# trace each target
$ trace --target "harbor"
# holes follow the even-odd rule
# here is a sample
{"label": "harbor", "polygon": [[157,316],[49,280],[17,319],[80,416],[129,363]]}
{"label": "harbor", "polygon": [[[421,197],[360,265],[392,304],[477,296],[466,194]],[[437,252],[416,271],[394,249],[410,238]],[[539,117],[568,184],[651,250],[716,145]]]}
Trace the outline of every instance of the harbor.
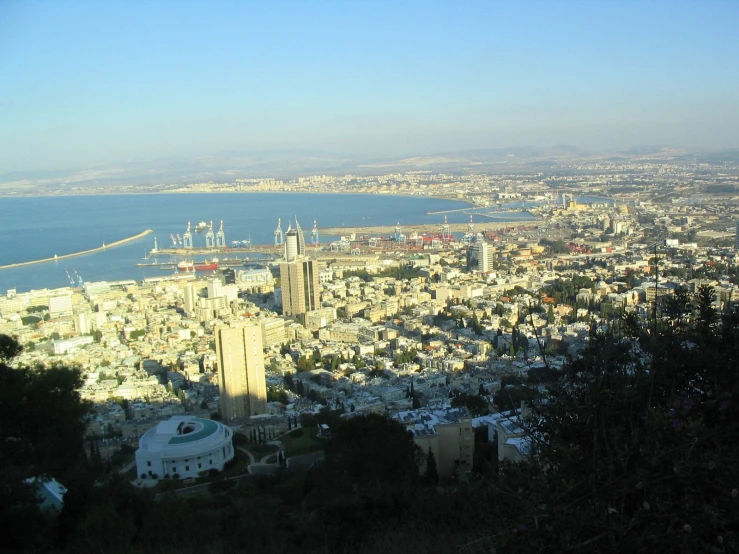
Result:
{"label": "harbor", "polygon": [[45,258],[36,260],[21,262],[0,266],[0,270],[4,269],[8,269],[49,262],[72,258],[94,253],[114,248],[140,239],[152,233],[152,229],[147,229],[136,235],[107,244],[104,243],[99,247],[82,251]]}

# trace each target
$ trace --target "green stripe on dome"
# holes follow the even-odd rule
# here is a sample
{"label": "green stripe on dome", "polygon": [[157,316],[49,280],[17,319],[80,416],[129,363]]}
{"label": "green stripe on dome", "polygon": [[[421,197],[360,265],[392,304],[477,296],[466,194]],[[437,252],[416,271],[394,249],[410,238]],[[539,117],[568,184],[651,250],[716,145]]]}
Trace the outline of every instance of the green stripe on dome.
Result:
{"label": "green stripe on dome", "polygon": [[192,420],[202,424],[203,426],[199,431],[182,435],[173,436],[167,443],[171,445],[188,443],[197,441],[207,437],[213,434],[217,431],[218,427],[217,423],[216,423],[211,420],[199,418]]}

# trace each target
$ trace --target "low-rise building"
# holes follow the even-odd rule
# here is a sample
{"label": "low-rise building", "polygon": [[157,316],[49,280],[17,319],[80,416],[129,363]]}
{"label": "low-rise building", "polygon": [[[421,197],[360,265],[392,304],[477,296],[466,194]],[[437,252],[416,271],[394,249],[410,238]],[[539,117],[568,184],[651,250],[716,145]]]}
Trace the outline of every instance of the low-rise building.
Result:
{"label": "low-rise building", "polygon": [[440,477],[448,477],[454,474],[456,467],[463,471],[470,471],[472,467],[474,451],[474,436],[472,426],[472,417],[467,407],[422,409],[398,412],[394,417],[404,425],[413,435],[415,443],[426,453],[430,449],[434,454],[437,464],[438,473]]}
{"label": "low-rise building", "polygon": [[233,433],[231,429],[222,423],[192,416],[185,415],[173,417],[150,429],[141,437],[136,455],[137,474],[143,478],[158,478],[166,476],[185,478],[193,478],[211,469],[223,470],[225,464],[235,456],[232,441]]}

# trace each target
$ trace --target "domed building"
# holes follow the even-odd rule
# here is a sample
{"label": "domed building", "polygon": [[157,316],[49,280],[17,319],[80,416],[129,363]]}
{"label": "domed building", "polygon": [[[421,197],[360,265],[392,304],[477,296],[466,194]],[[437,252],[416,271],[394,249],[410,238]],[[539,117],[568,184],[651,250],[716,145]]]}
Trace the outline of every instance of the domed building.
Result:
{"label": "domed building", "polygon": [[184,415],[173,417],[148,430],[139,440],[139,447],[136,452],[137,475],[152,478],[161,478],[167,475],[172,477],[176,475],[180,478],[195,478],[202,472],[212,469],[221,470],[227,462],[234,458],[234,453],[232,441],[233,431],[227,426],[219,422],[193,416]]}

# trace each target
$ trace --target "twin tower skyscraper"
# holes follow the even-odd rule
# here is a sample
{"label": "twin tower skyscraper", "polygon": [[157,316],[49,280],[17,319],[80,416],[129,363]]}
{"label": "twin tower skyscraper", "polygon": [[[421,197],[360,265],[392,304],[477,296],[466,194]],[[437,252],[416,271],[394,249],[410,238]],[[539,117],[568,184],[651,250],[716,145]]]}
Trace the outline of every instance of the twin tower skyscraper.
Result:
{"label": "twin tower skyscraper", "polygon": [[[216,353],[218,362],[220,403],[223,420],[229,422],[235,419],[242,419],[266,412],[267,393],[261,324],[258,320],[232,322],[230,327],[223,326],[216,329],[215,336]],[[320,293],[316,263],[306,257],[306,249],[303,233],[296,218],[295,228],[289,227],[286,233],[284,247],[284,262],[280,264],[281,297],[284,317],[301,316],[320,307]]]}

